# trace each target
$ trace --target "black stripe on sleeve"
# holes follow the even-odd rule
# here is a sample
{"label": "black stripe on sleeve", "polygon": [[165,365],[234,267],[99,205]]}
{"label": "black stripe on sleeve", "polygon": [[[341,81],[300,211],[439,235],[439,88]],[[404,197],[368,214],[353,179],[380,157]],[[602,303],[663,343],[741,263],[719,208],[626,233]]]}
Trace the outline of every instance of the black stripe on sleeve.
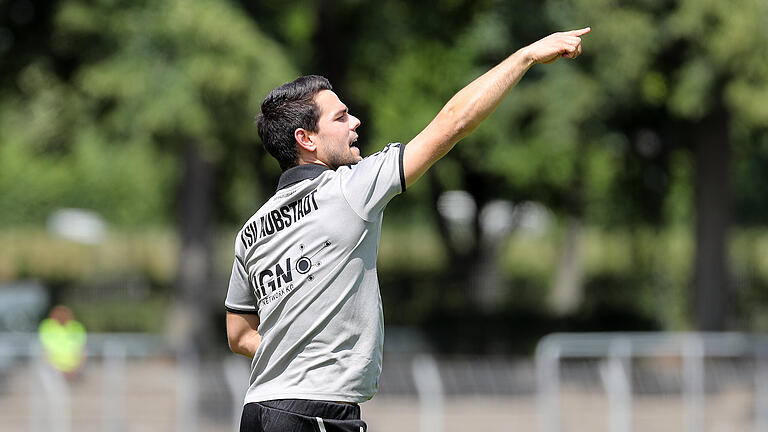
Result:
{"label": "black stripe on sleeve", "polygon": [[225,308],[227,312],[229,312],[237,314],[253,314],[258,315],[258,311],[254,310],[245,310],[235,309],[225,305]]}
{"label": "black stripe on sleeve", "polygon": [[399,165],[399,169],[401,185],[401,193],[405,192],[406,190],[406,183],[404,173],[404,156],[405,146],[401,142],[400,146]]}

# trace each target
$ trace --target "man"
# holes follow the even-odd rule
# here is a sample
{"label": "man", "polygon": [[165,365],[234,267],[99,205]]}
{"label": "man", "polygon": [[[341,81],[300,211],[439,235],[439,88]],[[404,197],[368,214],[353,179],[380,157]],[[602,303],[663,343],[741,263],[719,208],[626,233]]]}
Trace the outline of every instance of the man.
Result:
{"label": "man", "polygon": [[263,101],[257,123],[262,143],[283,169],[276,192],[247,222],[235,240],[235,260],[225,304],[228,342],[232,351],[253,358],[250,380],[241,421],[241,431],[365,431],[358,404],[371,398],[377,390],[382,361],[383,317],[376,272],[376,260],[383,211],[388,201],[418,180],[426,170],[483,121],[534,63],[551,63],[562,57],[576,58],[581,52],[581,38],[590,28],[550,35],[516,52],[457,93],[424,130],[405,146],[391,143],[378,153],[362,159],[355,144],[360,120],[350,114],[324,77],[304,76],[273,90]]}
{"label": "man", "polygon": [[85,348],[87,337],[86,331],[83,325],[75,319],[72,311],[69,307],[62,305],[56,305],[51,310],[48,317],[42,321],[39,327],[39,338],[49,363],[54,369],[62,373],[66,379],[71,380],[78,378],[86,360]]}

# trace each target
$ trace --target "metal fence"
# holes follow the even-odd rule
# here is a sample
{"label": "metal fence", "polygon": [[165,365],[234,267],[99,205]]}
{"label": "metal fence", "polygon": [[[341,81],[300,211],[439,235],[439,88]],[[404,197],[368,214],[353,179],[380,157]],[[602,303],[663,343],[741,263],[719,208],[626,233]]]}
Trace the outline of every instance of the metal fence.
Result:
{"label": "metal fence", "polygon": [[78,431],[175,430],[196,431],[199,423],[197,392],[203,377],[199,375],[199,361],[193,352],[172,352],[160,337],[142,334],[89,334],[86,349],[86,363],[82,372],[71,379],[66,378],[48,365],[36,334],[8,333],[0,335],[0,431]]}
{"label": "metal fence", "polygon": [[537,348],[536,363],[539,388],[539,410],[540,432],[581,430],[606,430],[612,432],[626,432],[637,430],[701,432],[706,431],[768,431],[768,339],[764,336],[729,333],[637,333],[633,334],[561,334],[551,335],[542,340]]}
{"label": "metal fence", "polygon": [[[433,356],[416,350],[386,351],[379,394],[361,407],[370,431],[425,432],[477,430],[604,431],[768,431],[768,368],[765,337],[739,334],[661,334],[563,334],[546,337],[538,346],[536,360],[481,356]],[[248,379],[248,359],[233,355],[200,356],[192,350],[173,350],[158,336],[134,334],[88,334],[87,363],[78,379],[67,380],[47,367],[35,334],[0,334],[0,431],[116,431],[168,431],[213,432],[238,430],[241,405]]]}
{"label": "metal fence", "polygon": [[[238,430],[241,407],[249,375],[248,359],[234,355],[200,356],[192,350],[172,350],[161,337],[141,334],[88,334],[86,365],[79,376],[70,381],[46,364],[36,333],[0,333],[0,431],[50,431],[54,432],[87,431],[158,431],[213,432]],[[387,352],[379,393],[373,401],[363,404],[363,414],[371,430],[432,431],[452,430],[457,424],[451,413],[469,412],[468,419],[473,416],[488,417],[481,412],[491,409],[480,402],[484,398],[502,399],[519,394],[533,395],[534,386],[532,362],[497,358],[464,357],[435,359],[427,353]]]}

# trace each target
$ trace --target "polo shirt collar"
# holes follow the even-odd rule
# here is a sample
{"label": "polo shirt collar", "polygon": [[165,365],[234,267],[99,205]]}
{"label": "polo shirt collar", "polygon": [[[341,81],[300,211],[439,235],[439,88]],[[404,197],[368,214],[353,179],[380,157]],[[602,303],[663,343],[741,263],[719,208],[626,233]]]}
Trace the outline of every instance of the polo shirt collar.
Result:
{"label": "polo shirt collar", "polygon": [[291,168],[283,172],[280,177],[277,188],[278,191],[286,187],[307,179],[313,179],[317,177],[325,171],[331,169],[325,166],[314,164],[303,164]]}

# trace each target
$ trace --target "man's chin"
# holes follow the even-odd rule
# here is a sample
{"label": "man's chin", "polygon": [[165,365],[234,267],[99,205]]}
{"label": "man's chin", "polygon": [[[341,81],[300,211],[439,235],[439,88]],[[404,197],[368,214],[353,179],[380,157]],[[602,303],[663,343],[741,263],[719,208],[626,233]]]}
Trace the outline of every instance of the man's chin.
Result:
{"label": "man's chin", "polygon": [[359,148],[355,146],[351,146],[349,151],[353,154],[354,163],[356,163],[363,159],[362,158]]}

